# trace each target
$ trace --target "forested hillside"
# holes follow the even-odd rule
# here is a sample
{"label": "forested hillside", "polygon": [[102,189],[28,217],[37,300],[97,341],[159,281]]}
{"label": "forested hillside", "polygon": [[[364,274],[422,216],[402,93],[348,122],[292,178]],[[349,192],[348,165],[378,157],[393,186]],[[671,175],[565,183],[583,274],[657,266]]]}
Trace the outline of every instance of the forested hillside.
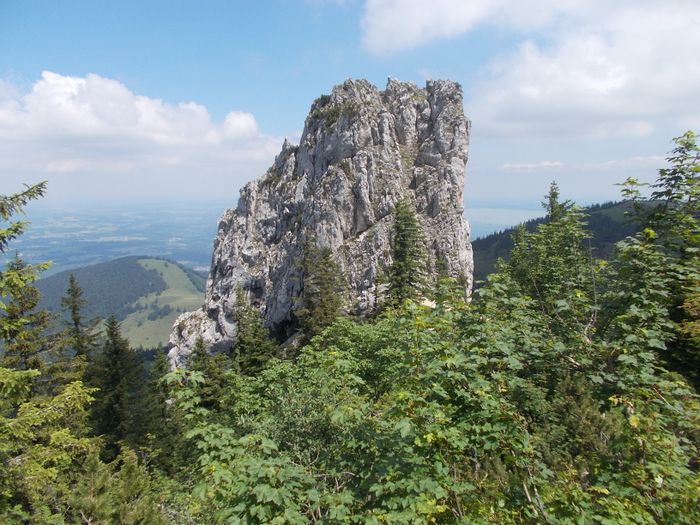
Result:
{"label": "forested hillside", "polygon": [[[606,261],[590,257],[584,213],[551,187],[546,199],[546,219],[532,230],[516,230],[510,260],[500,265],[468,303],[461,285],[450,278],[426,279],[422,237],[410,203],[401,203],[394,214],[388,289],[376,314],[365,318],[343,317],[337,301],[339,281],[333,271],[305,275],[307,317],[294,343],[279,349],[262,325],[259,309],[240,299],[230,315],[238,330],[235,346],[211,356],[201,336],[183,368],[168,370],[162,352],[149,370],[144,370],[115,318],[107,320],[101,344],[95,327],[85,320],[86,297],[73,285],[63,297],[70,318],[56,337],[44,337],[50,319],[37,307],[36,268],[15,259],[0,275],[0,335],[6,348],[0,366],[0,523],[279,524],[653,524],[694,525],[700,522],[700,401],[700,151],[692,131],[676,139],[668,164],[651,188],[651,204],[643,205],[638,182],[626,180],[622,197],[631,201],[642,231],[617,243]],[[45,192],[42,184],[0,199],[0,249],[6,250],[27,225],[13,220],[26,204]],[[308,244],[309,256],[333,268],[332,255]]]}
{"label": "forested hillside", "polygon": [[[638,232],[640,228],[631,215],[633,206],[632,202],[612,202],[590,206],[583,209],[588,236],[585,240],[586,245],[590,247],[592,257],[607,259],[613,254],[615,245],[619,241]],[[508,259],[513,247],[513,237],[518,226],[472,240],[472,246],[474,254],[474,279],[479,287],[489,274],[493,272],[499,258]],[[525,221],[520,227],[524,227],[526,231],[531,232],[536,231],[537,227],[546,222],[546,217]]]}
{"label": "forested hillside", "polygon": [[68,318],[68,313],[61,301],[69,285],[70,274],[74,276],[82,290],[85,303],[83,314],[87,319],[98,318],[104,320],[111,316],[123,323],[122,330],[135,347],[153,348],[167,342],[169,332],[176,317],[183,312],[201,305],[205,280],[204,276],[188,268],[171,261],[146,257],[131,256],[58,273],[36,281],[36,287],[42,296],[38,307]]}

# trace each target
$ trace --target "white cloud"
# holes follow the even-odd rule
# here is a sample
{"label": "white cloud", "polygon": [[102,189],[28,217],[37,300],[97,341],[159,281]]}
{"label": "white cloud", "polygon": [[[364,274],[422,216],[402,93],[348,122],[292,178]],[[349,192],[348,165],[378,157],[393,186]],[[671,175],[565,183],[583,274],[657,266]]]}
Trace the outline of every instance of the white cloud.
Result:
{"label": "white cloud", "polygon": [[223,124],[223,128],[225,136],[233,138],[244,138],[258,134],[257,124],[252,114],[241,112],[231,112],[226,117]]}
{"label": "white cloud", "polygon": [[679,131],[700,127],[700,106],[697,102],[700,84],[700,3],[696,0],[584,0],[535,0],[528,2],[511,0],[366,0],[363,20],[364,46],[374,54],[386,54],[421,45],[437,39],[456,36],[484,26],[492,26],[522,35],[521,44],[493,60],[466,94],[467,111],[474,122],[474,132],[503,137],[555,137],[570,136],[596,138],[648,136],[661,127]]}
{"label": "white cloud", "polygon": [[454,0],[367,0],[362,23],[364,34],[364,45],[374,54],[383,54],[418,46],[436,38],[454,36],[471,29],[494,13],[495,7],[494,2]]}
{"label": "white cloud", "polygon": [[10,101],[18,96],[18,92],[16,87],[11,83],[0,79],[0,107],[2,107],[2,104],[6,103]]}
{"label": "white cloud", "polygon": [[20,183],[49,178],[49,194],[70,195],[78,187],[93,198],[154,197],[158,196],[183,197],[221,196],[221,188],[230,189],[231,201],[236,200],[235,190],[245,181],[261,174],[279,150],[281,139],[261,134],[253,114],[234,110],[220,123],[214,122],[206,107],[193,101],[174,104],[135,94],[118,81],[92,74],[82,77],[65,76],[45,71],[28,93],[21,95],[8,83],[0,83],[0,171],[3,175],[3,186],[0,191],[8,193],[21,188]]}
{"label": "white cloud", "polygon": [[580,17],[554,29],[553,43],[547,46],[527,40],[514,52],[494,63],[470,94],[469,106],[475,120],[482,123],[483,130],[495,135],[523,135],[556,137],[562,134],[595,138],[647,136],[663,125],[677,130],[700,126],[700,108],[695,100],[700,89],[700,34],[695,29],[700,19],[700,3],[689,3],[679,0],[653,4],[620,2],[612,4],[605,17]]}
{"label": "white cloud", "polygon": [[564,166],[563,162],[557,161],[552,161],[547,160],[534,163],[507,163],[502,165],[500,169],[507,170],[519,171],[526,170],[549,169],[560,168]]}
{"label": "white cloud", "polygon": [[[533,31],[550,25],[564,16],[600,16],[600,7],[605,5],[604,0],[529,0],[525,2],[518,0],[365,0],[364,12],[361,24],[363,31],[363,44],[372,54],[383,55],[416,47],[438,39],[453,37],[465,33],[485,24],[522,31]],[[654,0],[639,0],[642,4]]]}
{"label": "white cloud", "polygon": [[636,156],[624,159],[616,159],[603,162],[583,164],[577,169],[589,171],[600,171],[641,170],[647,174],[652,174],[655,176],[658,169],[663,168],[668,164],[664,156],[653,155],[651,156]]}

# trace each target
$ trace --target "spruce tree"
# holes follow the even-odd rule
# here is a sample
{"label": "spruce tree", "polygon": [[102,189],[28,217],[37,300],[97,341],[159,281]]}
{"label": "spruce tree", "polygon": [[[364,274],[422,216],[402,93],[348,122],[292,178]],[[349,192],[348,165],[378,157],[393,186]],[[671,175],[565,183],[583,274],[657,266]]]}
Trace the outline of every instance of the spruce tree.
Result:
{"label": "spruce tree", "polygon": [[198,392],[201,406],[210,410],[219,410],[221,407],[221,401],[226,383],[226,374],[231,368],[231,360],[229,356],[223,353],[209,354],[204,340],[201,336],[196,339],[192,352],[189,357],[188,366],[190,370],[202,373],[205,379],[199,388]]}
{"label": "spruce tree", "polygon": [[588,237],[582,211],[570,201],[560,201],[558,186],[553,182],[543,204],[547,213],[548,221],[538,226],[537,232],[529,232],[522,226],[517,229],[513,236],[514,245],[510,260],[505,266],[510,276],[524,294],[536,301],[542,312],[552,316],[552,329],[564,336],[575,333],[579,326],[588,326],[592,329],[596,314],[595,303],[595,274],[597,269],[584,242]]}
{"label": "spruce tree", "polygon": [[0,294],[10,298],[3,306],[3,339],[4,351],[0,362],[2,366],[19,370],[38,369],[43,369],[45,355],[49,349],[49,339],[44,335],[50,324],[50,315],[45,311],[36,309],[40,299],[40,292],[32,285],[37,276],[37,268],[24,262],[20,258],[16,258],[8,264],[6,271],[1,275],[12,279],[8,286],[0,290]]}
{"label": "spruce tree", "polygon": [[123,441],[130,445],[136,444],[142,434],[140,424],[143,413],[142,394],[143,374],[135,352],[131,349],[127,340],[122,336],[119,322],[113,315],[106,320],[104,345],[90,364],[88,375],[92,385],[98,388],[93,407],[93,429],[96,434],[104,436],[105,442],[104,457],[112,460],[119,452],[118,442]]}
{"label": "spruce tree", "polygon": [[[49,318],[48,313],[35,310],[39,300],[39,293],[33,285],[37,278],[39,272],[48,268],[50,263],[34,265],[28,264],[16,256],[0,273],[0,341],[4,349],[0,365],[21,370],[42,367],[41,355],[46,349],[43,333],[48,326]],[[46,189],[46,181],[35,185],[29,186],[22,192],[10,195],[0,195],[0,254],[5,254],[11,241],[24,233],[28,221],[13,220],[16,215],[24,212],[24,207],[31,201],[42,197]]]}
{"label": "spruce tree", "polygon": [[124,524],[159,525],[167,523],[156,493],[156,488],[144,466],[140,465],[134,452],[126,449],[117,460],[109,464],[102,463],[96,455],[89,456],[85,464],[85,471],[80,477],[69,497],[70,509],[68,515],[75,519],[69,523],[100,524]]}
{"label": "spruce tree", "polygon": [[264,325],[259,310],[250,305],[243,291],[240,287],[236,293],[236,303],[233,316],[236,324],[236,337],[233,347],[233,362],[236,370],[246,375],[255,375],[262,369],[270,358],[274,357],[277,348],[275,343],[271,340],[268,329]]}
{"label": "spruce tree", "polygon": [[[94,449],[97,443],[85,437],[86,414],[92,391],[78,381],[67,384],[57,394],[47,387],[54,379],[45,359],[46,353],[54,347],[55,340],[44,333],[51,317],[44,311],[36,310],[40,295],[33,285],[40,270],[48,268],[49,264],[29,265],[16,256],[0,273],[0,344],[3,353],[0,365],[0,480],[0,523],[64,523],[65,502],[62,497],[69,492],[77,471],[81,469],[85,454]],[[5,253],[11,241],[23,233],[27,222],[13,220],[13,216],[22,212],[27,203],[44,195],[46,182],[28,188],[23,192],[8,196],[0,196],[0,253]]]}
{"label": "spruce tree", "polygon": [[69,285],[65,294],[60,303],[69,315],[69,320],[67,323],[67,334],[70,340],[75,356],[88,356],[95,347],[97,337],[95,330],[98,320],[86,322],[83,316],[83,309],[86,305],[86,301],[83,296],[83,291],[73,273],[69,275]]}
{"label": "spruce tree", "polygon": [[10,195],[0,195],[0,221],[9,223],[0,227],[0,253],[6,253],[9,242],[21,235],[25,230],[27,225],[27,221],[12,221],[13,216],[24,212],[24,208],[30,201],[35,200],[43,196],[46,190],[47,181],[45,181],[28,187],[22,192]]}
{"label": "spruce tree", "polygon": [[146,445],[152,456],[150,462],[165,471],[172,474],[175,468],[175,458],[178,451],[180,430],[176,415],[169,402],[171,396],[168,388],[163,379],[169,371],[166,351],[159,348],[149,369],[144,396],[144,419],[140,426],[143,430]]}
{"label": "spruce tree", "polygon": [[425,288],[426,273],[425,269],[426,259],[423,234],[414,209],[409,202],[402,200],[397,203],[394,212],[394,219],[392,253],[392,263],[389,269],[389,304],[394,307],[399,307],[406,299],[417,299]]}
{"label": "spruce tree", "polygon": [[305,342],[322,332],[324,328],[332,324],[341,313],[342,297],[345,286],[340,268],[329,248],[325,247],[319,247],[314,236],[308,233],[303,247],[303,254],[301,266],[303,274],[302,287],[302,299],[303,307],[296,311]]}

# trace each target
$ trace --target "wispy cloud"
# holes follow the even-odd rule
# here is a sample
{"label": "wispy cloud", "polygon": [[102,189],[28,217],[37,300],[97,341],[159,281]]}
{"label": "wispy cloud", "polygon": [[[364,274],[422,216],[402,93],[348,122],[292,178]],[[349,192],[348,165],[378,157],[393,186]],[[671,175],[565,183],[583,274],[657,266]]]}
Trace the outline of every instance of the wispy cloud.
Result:
{"label": "wispy cloud", "polygon": [[667,162],[664,156],[651,155],[653,156],[636,156],[624,159],[614,159],[598,163],[584,164],[579,168],[586,170],[593,170],[608,171],[624,169],[625,170],[632,170],[636,169],[651,170],[655,172],[659,169],[665,167]]}
{"label": "wispy cloud", "polygon": [[539,162],[533,163],[507,163],[502,165],[501,169],[507,170],[518,171],[528,171],[532,170],[545,169],[560,168],[564,166],[564,163],[557,161],[544,160]]}

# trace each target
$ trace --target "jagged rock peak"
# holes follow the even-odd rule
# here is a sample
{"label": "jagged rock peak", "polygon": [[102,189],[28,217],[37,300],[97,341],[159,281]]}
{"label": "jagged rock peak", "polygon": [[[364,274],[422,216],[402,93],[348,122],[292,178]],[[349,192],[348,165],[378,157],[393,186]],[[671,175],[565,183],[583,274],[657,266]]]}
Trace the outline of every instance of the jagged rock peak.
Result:
{"label": "jagged rock peak", "polygon": [[237,207],[226,211],[219,223],[203,308],[178,317],[171,335],[171,365],[183,365],[198,336],[214,347],[226,348],[237,335],[232,316],[238,287],[243,289],[248,300],[260,309],[267,325],[283,336],[293,329],[295,309],[299,308],[302,280],[299,268],[305,236],[311,231],[320,246],[331,248],[348,283],[342,293],[347,310],[362,314],[376,309],[382,279],[391,263],[392,212],[397,202],[406,198],[414,204],[427,241],[428,266],[433,277],[437,274],[437,260],[442,261],[449,274],[463,281],[466,295],[470,292],[473,266],[468,224],[463,215],[463,196],[470,124],[464,115],[461,87],[453,81],[428,81],[423,90],[414,84],[390,79],[382,92],[366,80],[347,80],[312,103],[298,147],[287,141],[264,176],[242,187]]}

